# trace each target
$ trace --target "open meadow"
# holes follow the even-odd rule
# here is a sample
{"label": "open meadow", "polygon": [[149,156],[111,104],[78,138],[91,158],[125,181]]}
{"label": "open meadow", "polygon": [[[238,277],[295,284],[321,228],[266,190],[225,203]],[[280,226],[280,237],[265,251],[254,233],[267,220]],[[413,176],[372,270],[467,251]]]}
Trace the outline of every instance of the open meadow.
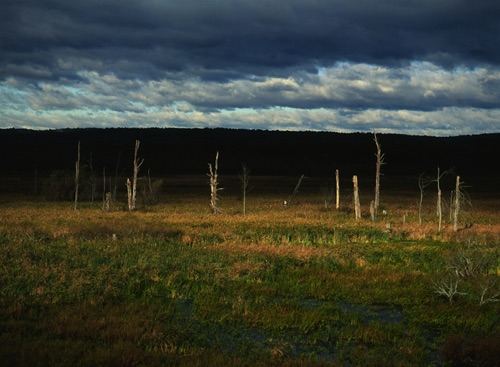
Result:
{"label": "open meadow", "polygon": [[72,201],[47,201],[37,196],[6,195],[0,196],[0,366],[499,366],[500,354],[500,195],[493,190],[486,192],[472,188],[460,214],[458,230],[454,232],[449,211],[449,190],[446,194],[442,231],[437,230],[435,186],[426,188],[420,224],[418,215],[419,191],[416,179],[406,183],[387,179],[381,183],[381,213],[377,222],[370,221],[369,204],[374,192],[369,183],[361,188],[362,219],[355,221],[350,181],[342,183],[340,206],[337,210],[327,180],[306,178],[296,196],[289,200],[299,177],[250,177],[251,189],[248,193],[244,216],[238,177],[221,178],[220,214],[210,212],[210,193],[207,176],[164,178],[154,205],[142,205],[139,198],[136,211],[126,211],[126,198],[122,193],[106,212],[102,200],[80,202],[76,211]]}

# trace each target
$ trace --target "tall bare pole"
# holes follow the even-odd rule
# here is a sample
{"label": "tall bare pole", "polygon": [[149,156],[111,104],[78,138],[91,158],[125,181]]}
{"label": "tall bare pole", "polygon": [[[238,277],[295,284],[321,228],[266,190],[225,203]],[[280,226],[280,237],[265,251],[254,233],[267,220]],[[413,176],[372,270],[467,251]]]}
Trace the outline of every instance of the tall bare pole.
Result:
{"label": "tall bare pole", "polygon": [[361,212],[359,196],[358,182],[358,178],[357,175],[354,175],[353,178],[354,199],[355,216],[356,220],[361,218]]}
{"label": "tall bare pole", "polygon": [[438,226],[438,232],[441,232],[442,224],[442,193],[440,185],[440,180],[442,175],[440,173],[440,169],[438,166],[437,173],[437,180],[436,178],[437,186],[437,206]]}
{"label": "tall bare pole", "polygon": [[74,210],[76,211],[78,208],[78,201],[79,185],[80,165],[80,141],[78,142],[77,155],[77,159],[75,167],[75,197]]}
{"label": "tall bare pole", "polygon": [[460,208],[460,204],[461,198],[460,199],[461,194],[460,181],[460,176],[457,175],[456,178],[455,200],[454,211],[454,232],[458,232],[458,217]]}
{"label": "tall bare pole", "polygon": [[340,184],[339,173],[339,169],[336,169],[336,203],[336,207],[337,211],[339,209],[340,195]]}
{"label": "tall bare pole", "polygon": [[128,179],[127,182],[128,191],[129,199],[129,210],[131,211],[135,209],[136,205],[137,182],[139,170],[144,161],[144,159],[139,160],[138,156],[138,152],[140,145],[140,140],[135,140],[135,146],[133,166],[133,177],[131,191],[130,188],[130,183]]}
{"label": "tall bare pole", "polygon": [[249,190],[249,171],[245,164],[243,164],[242,167],[242,172],[240,176],[240,178],[242,185],[241,187],[242,191],[243,210],[243,214],[245,217],[246,213],[246,197]]}
{"label": "tall bare pole", "polygon": [[305,176],[302,174],[299,179],[289,199],[287,203],[287,205],[290,205],[295,196],[298,194],[301,183]]}
{"label": "tall bare pole", "polygon": [[219,152],[217,151],[215,159],[214,166],[210,163],[208,164],[209,168],[209,173],[207,174],[210,178],[211,200],[210,202],[211,208],[214,214],[220,212],[217,202],[218,203],[219,198],[218,191],[223,190],[217,186],[219,185],[218,178],[218,164]]}
{"label": "tall bare pole", "polygon": [[130,211],[133,210],[132,199],[132,184],[129,178],[128,177],[126,182],[127,190],[128,206]]}
{"label": "tall bare pole", "polygon": [[377,221],[378,217],[378,211],[380,200],[380,183],[381,167],[384,162],[384,155],[381,150],[381,146],[378,140],[376,133],[374,133],[374,141],[376,145],[377,152],[376,153],[376,166],[375,189],[375,195],[373,207],[373,213],[372,217],[373,221]]}

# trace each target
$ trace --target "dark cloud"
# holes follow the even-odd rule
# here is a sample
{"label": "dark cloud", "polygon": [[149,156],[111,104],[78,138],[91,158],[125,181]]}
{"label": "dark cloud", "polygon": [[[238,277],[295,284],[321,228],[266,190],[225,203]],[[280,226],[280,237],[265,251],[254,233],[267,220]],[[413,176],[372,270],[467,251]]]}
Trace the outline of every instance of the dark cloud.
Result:
{"label": "dark cloud", "polygon": [[[476,63],[499,64],[500,3],[493,0],[465,0],[383,1],[363,0],[315,1],[283,0],[265,1],[247,0],[233,1],[189,0],[178,2],[110,0],[104,1],[69,2],[65,0],[34,1],[5,1],[2,9],[1,64],[32,64],[56,68],[58,58],[64,58],[67,52],[82,58],[100,60],[110,68],[123,66],[119,62],[124,59],[138,64],[138,69],[126,68],[125,74],[142,78],[145,62],[150,64],[150,72],[178,71],[190,67],[196,70],[216,70],[222,78],[238,74],[277,75],[280,70],[295,67],[307,67],[311,64],[330,65],[338,61],[360,62],[384,65],[391,65],[414,60],[428,60],[445,65],[472,65]],[[213,78],[215,74],[208,72],[199,75]],[[10,74],[2,69],[2,78]]]}
{"label": "dark cloud", "polygon": [[[449,111],[462,111],[451,114],[461,132],[476,130],[467,127],[463,116],[477,119],[476,127],[490,131],[498,131],[494,124],[500,113],[500,3],[496,0],[197,0],[171,1],[149,0],[90,0],[83,2],[60,0],[0,0],[0,115],[17,125],[52,126],[94,126],[93,118],[104,126],[127,126],[132,122],[141,126],[160,125],[166,120],[177,126],[228,126],[300,129],[332,129],[331,123],[339,130],[371,130],[370,118],[382,128],[406,131],[435,131],[440,134],[447,129],[434,126],[431,119],[453,126]],[[31,110],[37,113],[20,115]]]}

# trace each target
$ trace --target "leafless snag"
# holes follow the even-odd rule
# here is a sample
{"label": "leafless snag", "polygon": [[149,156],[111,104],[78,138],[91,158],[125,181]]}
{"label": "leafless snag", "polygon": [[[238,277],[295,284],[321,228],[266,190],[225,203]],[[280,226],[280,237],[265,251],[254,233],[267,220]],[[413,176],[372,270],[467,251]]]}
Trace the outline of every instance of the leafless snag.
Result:
{"label": "leafless snag", "polygon": [[336,169],[336,207],[337,211],[339,209],[340,197],[340,182],[339,173],[339,169]]}
{"label": "leafless snag", "polygon": [[358,179],[357,175],[354,175],[353,178],[354,199],[355,218],[356,220],[361,219],[361,210],[359,196]]}
{"label": "leafless snag", "polygon": [[438,232],[441,232],[442,226],[442,218],[443,214],[442,209],[442,193],[440,183],[441,178],[446,175],[451,173],[453,171],[449,170],[448,170],[444,172],[440,173],[440,169],[438,166],[437,170],[437,174],[435,182],[437,183],[437,197],[436,214],[438,218]]}
{"label": "leafless snag", "polygon": [[453,228],[454,232],[458,232],[458,219],[460,208],[461,197],[460,176],[456,175],[456,180],[455,199],[454,201],[453,222],[454,223]]}
{"label": "leafless snag", "polygon": [[215,214],[220,212],[220,208],[218,206],[218,202],[220,198],[218,192],[224,189],[218,187],[219,183],[218,178],[218,166],[219,152],[217,151],[215,159],[214,166],[210,163],[208,164],[209,168],[209,173],[207,174],[210,179],[209,184],[210,184],[211,196],[210,205],[213,213]]}
{"label": "leafless snag", "polygon": [[288,201],[289,202],[285,201],[285,205],[289,205],[293,202],[292,201],[298,193],[299,192],[299,188],[303,179],[305,176],[302,174],[299,179]]}
{"label": "leafless snag", "polygon": [[378,210],[380,202],[380,185],[381,167],[384,163],[384,155],[381,150],[381,146],[378,140],[376,133],[374,133],[374,141],[376,145],[377,152],[376,153],[376,166],[375,189],[375,196],[373,204],[372,221],[378,221]]}
{"label": "leafless snag", "polygon": [[453,304],[453,299],[458,295],[466,295],[466,293],[458,291],[459,280],[454,277],[449,277],[448,279],[437,282],[433,282],[434,286],[435,293],[443,296],[447,298],[450,304]]}
{"label": "leafless snag", "polygon": [[133,166],[133,180],[130,189],[130,181],[131,180],[127,179],[127,183],[128,203],[130,211],[135,210],[136,204],[137,183],[139,170],[145,159],[138,159],[138,152],[140,145],[140,141],[136,139],[135,146]]}

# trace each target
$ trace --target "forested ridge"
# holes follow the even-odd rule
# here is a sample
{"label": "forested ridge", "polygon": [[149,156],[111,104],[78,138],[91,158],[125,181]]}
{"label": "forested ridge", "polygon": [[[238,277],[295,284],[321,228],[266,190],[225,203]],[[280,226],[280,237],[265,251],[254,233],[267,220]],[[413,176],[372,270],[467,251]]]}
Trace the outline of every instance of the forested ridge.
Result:
{"label": "forested ridge", "polygon": [[[194,129],[154,128],[144,129],[118,128],[114,129],[67,129],[43,131],[16,129],[0,129],[0,147],[2,154],[0,165],[3,174],[38,171],[47,172],[57,169],[72,169],[77,155],[77,143],[81,142],[82,162],[91,161],[96,168],[114,170],[119,161],[124,170],[131,164],[135,140],[141,140],[140,156],[145,159],[144,169],[149,170],[155,175],[204,174],[207,169],[207,163],[213,160],[216,151],[220,151],[220,169],[222,174],[239,174],[242,164],[249,167],[253,175],[331,175],[338,167],[346,174],[363,174],[373,172],[375,147],[371,133],[291,132],[254,130],[214,129]],[[385,158],[384,175],[418,175],[424,172],[432,175],[438,166],[444,169],[451,169],[464,176],[485,176],[500,177],[500,172],[497,168],[500,155],[500,134],[492,134],[450,137],[435,137],[388,134],[378,134]]]}

